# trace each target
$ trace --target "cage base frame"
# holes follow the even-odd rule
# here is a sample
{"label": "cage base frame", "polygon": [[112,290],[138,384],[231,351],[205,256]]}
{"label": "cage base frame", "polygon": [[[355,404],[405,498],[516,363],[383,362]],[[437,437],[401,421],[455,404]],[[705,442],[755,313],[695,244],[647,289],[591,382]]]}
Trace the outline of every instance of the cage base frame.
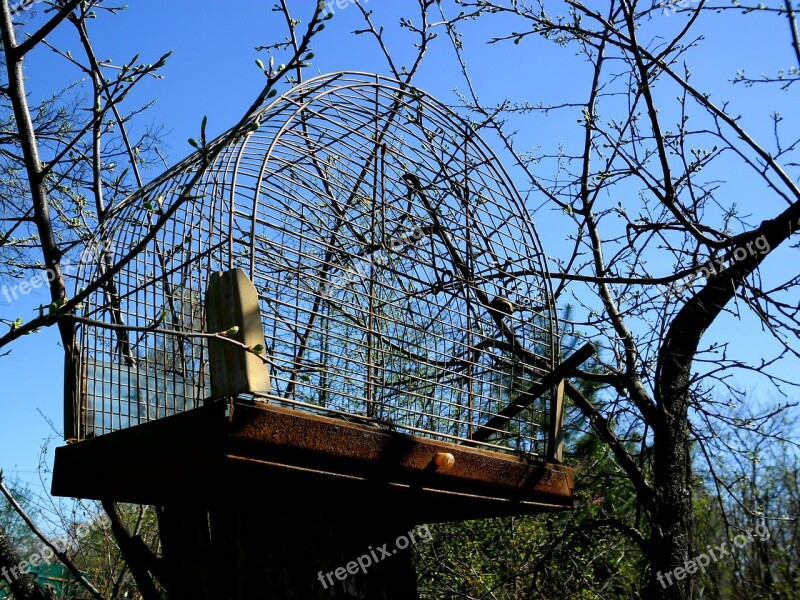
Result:
{"label": "cage base frame", "polygon": [[[52,495],[162,506],[187,500],[213,503],[232,487],[245,488],[250,480],[268,478],[270,493],[290,500],[322,493],[340,495],[343,502],[378,504],[403,512],[415,522],[422,523],[568,510],[573,508],[573,471],[567,466],[541,463],[492,451],[404,434],[367,425],[285,408],[269,403],[227,398],[190,411],[57,448],[52,483]],[[437,455],[451,455],[443,466],[437,466]]]}

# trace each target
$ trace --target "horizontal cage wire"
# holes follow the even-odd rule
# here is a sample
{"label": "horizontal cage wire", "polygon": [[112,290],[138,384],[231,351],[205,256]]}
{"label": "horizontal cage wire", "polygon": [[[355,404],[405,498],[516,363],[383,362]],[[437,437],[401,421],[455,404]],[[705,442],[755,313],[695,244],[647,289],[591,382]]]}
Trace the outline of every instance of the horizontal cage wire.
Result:
{"label": "horizontal cage wire", "polygon": [[[78,285],[84,288],[134,249],[140,249],[84,306],[79,333],[79,438],[99,435],[192,409],[210,400],[208,352],[204,339],[190,334],[204,331],[204,295],[211,273],[241,267],[258,290],[272,389],[255,397],[281,405],[445,441],[469,442],[472,434],[555,366],[558,355],[558,332],[546,262],[529,215],[501,166],[470,125],[428,95],[398,82],[374,75],[339,73],[315,78],[287,92],[252,118],[248,133],[236,139],[223,135],[208,146],[220,151],[163,228],[153,232],[154,225],[187,189],[203,164],[200,153],[191,156],[113,209],[98,237],[99,258],[80,273]],[[494,432],[482,446],[532,455],[545,453],[551,397],[546,393]]]}

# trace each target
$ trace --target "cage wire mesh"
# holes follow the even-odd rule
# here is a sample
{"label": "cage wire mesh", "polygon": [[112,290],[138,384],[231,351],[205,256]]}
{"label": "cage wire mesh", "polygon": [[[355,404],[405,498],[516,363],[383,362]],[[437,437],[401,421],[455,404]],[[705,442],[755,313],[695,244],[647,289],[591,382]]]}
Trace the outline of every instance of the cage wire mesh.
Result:
{"label": "cage wire mesh", "polygon": [[[209,400],[209,367],[206,340],[152,329],[189,333],[203,331],[203,302],[209,276],[214,272],[243,267],[258,291],[272,388],[265,401],[446,441],[467,441],[473,432],[556,365],[558,344],[557,323],[545,259],[531,219],[502,167],[471,125],[425,93],[390,79],[361,73],[339,73],[317,77],[290,90],[253,117],[249,133],[227,143],[171,219],[144,245],[141,241],[201,167],[200,154],[192,155],[113,209],[97,241],[107,251],[79,274],[79,287],[88,285],[139,244],[142,250],[83,305],[83,317],[115,326],[79,324],[80,362],[76,365],[79,439],[103,434],[197,407]],[[545,453],[550,396],[546,394],[501,428],[483,446],[535,455]]]}

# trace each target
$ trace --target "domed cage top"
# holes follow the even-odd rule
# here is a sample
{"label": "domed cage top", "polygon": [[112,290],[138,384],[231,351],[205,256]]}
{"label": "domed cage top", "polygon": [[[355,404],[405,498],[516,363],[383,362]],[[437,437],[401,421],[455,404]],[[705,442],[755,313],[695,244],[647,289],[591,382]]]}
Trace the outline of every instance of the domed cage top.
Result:
{"label": "domed cage top", "polygon": [[[552,422],[552,388],[529,402],[519,400],[557,365],[559,339],[546,262],[530,216],[501,166],[471,124],[420,90],[380,76],[341,72],[310,80],[282,95],[252,118],[246,134],[234,139],[224,135],[207,146],[220,151],[187,195],[184,190],[203,166],[203,150],[192,155],[113,209],[97,239],[98,259],[79,273],[79,286],[84,288],[135,248],[140,250],[83,306],[78,325],[79,359],[71,372],[76,382],[69,427],[77,440],[91,438],[186,411],[212,401],[207,337],[202,337],[206,288],[213,273],[241,267],[257,289],[265,345],[257,351],[270,371],[271,389],[252,390],[249,399],[427,438],[544,458]],[[153,225],[169,210],[172,217],[156,232]],[[500,420],[496,416],[516,401],[517,407]]]}

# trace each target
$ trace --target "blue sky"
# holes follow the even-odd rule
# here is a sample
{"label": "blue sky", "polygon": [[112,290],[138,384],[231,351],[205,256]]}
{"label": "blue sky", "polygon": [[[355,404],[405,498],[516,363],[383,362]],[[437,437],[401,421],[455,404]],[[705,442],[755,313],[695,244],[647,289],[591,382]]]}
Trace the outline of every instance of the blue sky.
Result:
{"label": "blue sky", "polygon": [[[256,57],[267,58],[253,48],[283,38],[285,31],[269,1],[235,0],[223,3],[206,0],[138,0],[116,17],[102,16],[90,25],[99,57],[122,61],[140,52],[142,61],[153,62],[164,52],[173,50],[161,80],[148,82],[126,102],[129,109],[154,97],[157,101],[145,119],[165,128],[165,153],[173,164],[189,153],[188,137],[197,137],[202,117],[207,114],[209,135],[215,136],[237,121],[261,87],[264,77],[254,63]],[[761,88],[731,88],[728,82],[740,67],[750,73],[773,72],[776,66],[789,67],[792,59],[784,24],[776,27],[774,17],[756,15],[746,19],[724,15],[704,15],[699,26],[706,39],[688,54],[697,85],[722,100],[735,93],[734,106],[750,129],[766,137],[770,130],[769,112],[776,108],[791,120],[791,95]],[[39,461],[38,450],[45,438],[53,434],[44,416],[61,428],[62,408],[62,357],[54,331],[44,331],[13,343],[11,354],[0,359],[0,379],[4,387],[0,400],[0,468],[31,481]],[[467,55],[481,99],[488,104],[507,98],[547,103],[585,100],[587,92],[586,64],[574,55],[574,47],[563,47],[532,37],[520,44],[484,44],[494,33],[511,31],[500,18],[466,25]],[[312,73],[346,69],[389,74],[372,38],[351,35],[353,29],[364,27],[358,9],[352,6],[337,9],[324,34],[315,42]],[[456,103],[454,88],[463,88],[449,43],[443,35],[434,42],[415,84],[446,103]],[[573,145],[581,131],[574,125],[580,111],[520,121],[520,147]],[[75,80],[77,73],[66,69],[46,49],[38,49],[26,66],[31,97],[42,98]],[[415,36],[395,26],[400,15],[411,13],[416,1],[370,0],[365,4],[375,11],[375,20],[386,26],[387,42],[406,58]],[[546,252],[557,256],[566,251],[564,233],[555,224],[553,213],[543,210],[534,215]],[[776,205],[762,206],[759,185],[749,180],[737,187],[738,203],[757,216],[765,208],[774,213]],[[654,18],[641,33],[663,32],[664,36],[686,23],[685,15]],[[13,311],[24,318],[47,298],[39,291],[13,303]],[[57,32],[49,40],[80,55],[72,33]],[[791,256],[787,250],[779,250],[766,269],[784,270]],[[299,15],[308,11],[311,2],[290,2]],[[752,344],[745,328],[745,335],[733,341],[744,347]],[[518,178],[507,157],[500,153],[513,178]],[[30,22],[30,30],[43,20],[39,14]],[[748,350],[752,357],[764,348],[757,345]],[[734,324],[719,324],[719,334]]]}

